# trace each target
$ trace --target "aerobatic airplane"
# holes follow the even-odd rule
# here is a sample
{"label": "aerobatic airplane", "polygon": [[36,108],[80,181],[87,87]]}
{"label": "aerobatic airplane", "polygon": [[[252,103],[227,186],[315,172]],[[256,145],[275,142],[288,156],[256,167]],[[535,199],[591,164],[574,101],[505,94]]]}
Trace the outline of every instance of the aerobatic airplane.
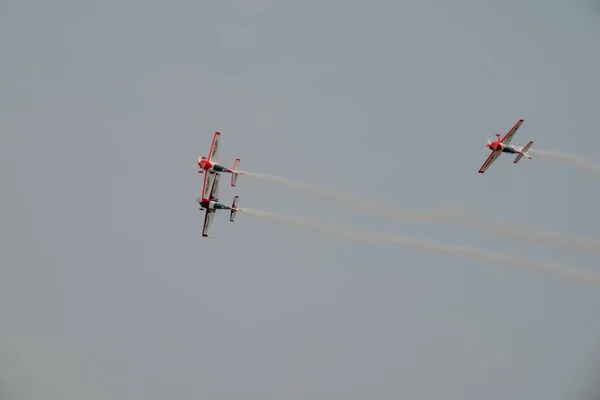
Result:
{"label": "aerobatic airplane", "polygon": [[522,148],[510,144],[512,139],[524,121],[523,119],[520,119],[502,139],[500,139],[500,134],[496,134],[497,140],[493,142],[488,140],[486,147],[490,149],[492,152],[483,164],[478,172],[483,174],[502,153],[517,154],[517,156],[514,161],[515,165],[524,156],[531,160],[531,156],[527,152],[533,143],[533,141],[531,141]]}
{"label": "aerobatic airplane", "polygon": [[[213,138],[208,157],[202,156],[198,157],[198,163],[199,168],[198,173],[205,173],[205,188],[208,192],[203,192],[203,198],[207,198],[212,186],[212,182],[215,176],[222,172],[231,174],[231,186],[235,187],[238,175],[240,173],[237,169],[241,160],[238,157],[235,161],[232,170],[219,164],[218,161],[220,142],[220,132],[215,132]],[[206,185],[207,178],[210,184]]]}
{"label": "aerobatic airplane", "polygon": [[[208,237],[208,233],[216,210],[230,210],[230,222],[234,222],[235,216],[238,209],[237,204],[240,196],[234,196],[233,201],[231,206],[223,205],[225,204],[218,203],[218,193],[220,174],[216,174],[212,182],[212,186],[209,190],[209,196],[200,198],[198,196],[197,201],[200,206],[199,211],[206,209],[202,235],[204,237]],[[203,193],[206,191],[207,179],[205,179]]]}

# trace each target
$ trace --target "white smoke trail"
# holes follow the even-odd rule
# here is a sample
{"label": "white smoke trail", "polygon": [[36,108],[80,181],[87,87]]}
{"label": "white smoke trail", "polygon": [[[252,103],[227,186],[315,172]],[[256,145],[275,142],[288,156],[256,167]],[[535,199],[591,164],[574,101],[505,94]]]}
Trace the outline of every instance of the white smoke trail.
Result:
{"label": "white smoke trail", "polygon": [[452,218],[452,214],[447,212],[433,212],[421,213],[403,209],[399,206],[392,206],[373,199],[359,197],[334,191],[320,186],[281,177],[251,172],[244,172],[245,175],[273,183],[280,184],[291,190],[309,195],[315,198],[331,202],[336,205],[344,205],[369,214],[385,218],[391,218],[409,220],[427,220],[434,221]]}
{"label": "white smoke trail", "polygon": [[429,212],[416,212],[385,204],[372,199],[365,199],[350,195],[341,193],[315,185],[280,177],[250,172],[244,172],[245,175],[270,182],[280,184],[292,190],[309,195],[315,198],[325,200],[337,205],[344,205],[367,214],[388,219],[434,221],[451,220],[465,227],[486,232],[490,234],[506,236],[515,239],[520,239],[533,243],[550,245],[574,250],[600,254],[600,239],[577,236],[571,236],[558,233],[540,231],[535,229],[507,222],[496,221],[487,217],[462,210],[452,210]]}
{"label": "white smoke trail", "polygon": [[591,253],[600,254],[600,239],[581,236],[571,236],[554,232],[546,232],[508,222],[496,221],[481,215],[476,215],[472,212],[462,212],[456,211],[450,218],[454,220],[462,226],[490,233],[523,240],[534,243],[543,244]]}
{"label": "white smoke trail", "polygon": [[529,152],[537,155],[555,160],[561,162],[565,163],[570,164],[583,171],[588,172],[600,177],[600,163],[597,162],[585,157],[570,154],[561,152],[551,151],[539,149],[530,149]]}
{"label": "white smoke trail", "polygon": [[581,269],[547,261],[531,259],[452,244],[445,244],[422,240],[405,236],[398,236],[377,232],[368,232],[347,227],[343,227],[299,217],[290,216],[252,209],[238,209],[243,213],[271,221],[307,230],[316,233],[341,238],[352,241],[375,244],[394,244],[401,245],[442,254],[462,255],[477,261],[495,263],[514,266],[533,271],[550,274],[560,278],[569,279],[594,284],[600,284],[600,275],[595,275]]}

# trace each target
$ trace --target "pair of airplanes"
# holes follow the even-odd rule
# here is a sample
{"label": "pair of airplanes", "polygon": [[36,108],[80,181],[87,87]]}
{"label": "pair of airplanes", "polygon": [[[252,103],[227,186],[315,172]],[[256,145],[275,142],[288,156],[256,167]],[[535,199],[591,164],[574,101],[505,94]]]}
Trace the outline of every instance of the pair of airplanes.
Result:
{"label": "pair of airplanes", "polygon": [[492,151],[479,170],[478,173],[484,173],[502,153],[517,154],[517,155],[514,161],[515,164],[519,162],[523,156],[524,156],[531,160],[531,156],[527,152],[533,143],[533,141],[529,141],[524,147],[518,147],[510,144],[514,136],[525,120],[520,119],[506,134],[501,140],[500,135],[496,133],[497,140],[492,142],[489,139],[486,147]]}
{"label": "pair of airplanes", "polygon": [[202,192],[202,196],[196,199],[200,206],[199,210],[206,210],[205,215],[202,236],[207,237],[216,210],[230,210],[230,222],[234,222],[235,217],[238,210],[237,204],[240,196],[234,196],[231,207],[218,202],[218,195],[220,176],[221,173],[227,173],[231,174],[231,186],[235,188],[238,176],[243,173],[237,170],[240,162],[240,158],[236,158],[232,169],[228,168],[218,163],[219,150],[220,144],[220,132],[215,132],[213,138],[208,157],[202,156],[198,157],[198,173],[204,173],[204,180]]}

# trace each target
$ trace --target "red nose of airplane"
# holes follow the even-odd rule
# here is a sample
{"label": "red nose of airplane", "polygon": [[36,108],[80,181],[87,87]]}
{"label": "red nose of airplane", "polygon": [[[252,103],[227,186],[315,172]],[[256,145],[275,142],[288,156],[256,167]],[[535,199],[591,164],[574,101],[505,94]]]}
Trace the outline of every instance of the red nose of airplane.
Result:
{"label": "red nose of airplane", "polygon": [[497,151],[501,150],[501,145],[497,142],[487,143],[487,147],[492,150]]}

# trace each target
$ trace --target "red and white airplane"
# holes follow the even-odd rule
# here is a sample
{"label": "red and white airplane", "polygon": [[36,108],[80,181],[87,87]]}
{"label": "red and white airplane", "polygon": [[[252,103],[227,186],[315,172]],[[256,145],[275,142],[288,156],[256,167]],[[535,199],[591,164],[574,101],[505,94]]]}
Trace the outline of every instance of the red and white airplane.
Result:
{"label": "red and white airplane", "polygon": [[[237,205],[240,196],[234,196],[233,201],[231,206],[223,205],[225,204],[218,203],[218,193],[220,174],[216,174],[209,192],[209,196],[200,198],[198,196],[197,201],[199,204],[199,210],[203,210],[206,209],[202,235],[204,237],[208,237],[208,233],[216,210],[230,210],[230,222],[234,222],[235,216],[238,210]],[[203,193],[205,192],[207,183],[205,178]]]}
{"label": "red and white airplane", "polygon": [[[199,168],[198,173],[205,173],[205,188],[206,192],[203,192],[203,198],[207,198],[212,186],[212,182],[215,176],[222,172],[231,174],[231,186],[235,187],[238,175],[241,172],[237,170],[241,159],[237,158],[235,161],[232,170],[218,163],[219,150],[220,144],[220,132],[215,132],[213,138],[208,157],[202,156],[198,157],[198,163]],[[210,184],[207,186],[207,179]]]}
{"label": "red and white airplane", "polygon": [[512,139],[524,121],[523,119],[520,119],[501,140],[500,138],[500,134],[496,134],[497,140],[493,142],[488,140],[486,147],[493,151],[492,152],[483,164],[478,172],[483,174],[502,153],[517,154],[517,156],[514,161],[515,165],[524,156],[531,160],[531,156],[527,152],[533,143],[533,141],[531,141],[522,148],[510,144]]}

